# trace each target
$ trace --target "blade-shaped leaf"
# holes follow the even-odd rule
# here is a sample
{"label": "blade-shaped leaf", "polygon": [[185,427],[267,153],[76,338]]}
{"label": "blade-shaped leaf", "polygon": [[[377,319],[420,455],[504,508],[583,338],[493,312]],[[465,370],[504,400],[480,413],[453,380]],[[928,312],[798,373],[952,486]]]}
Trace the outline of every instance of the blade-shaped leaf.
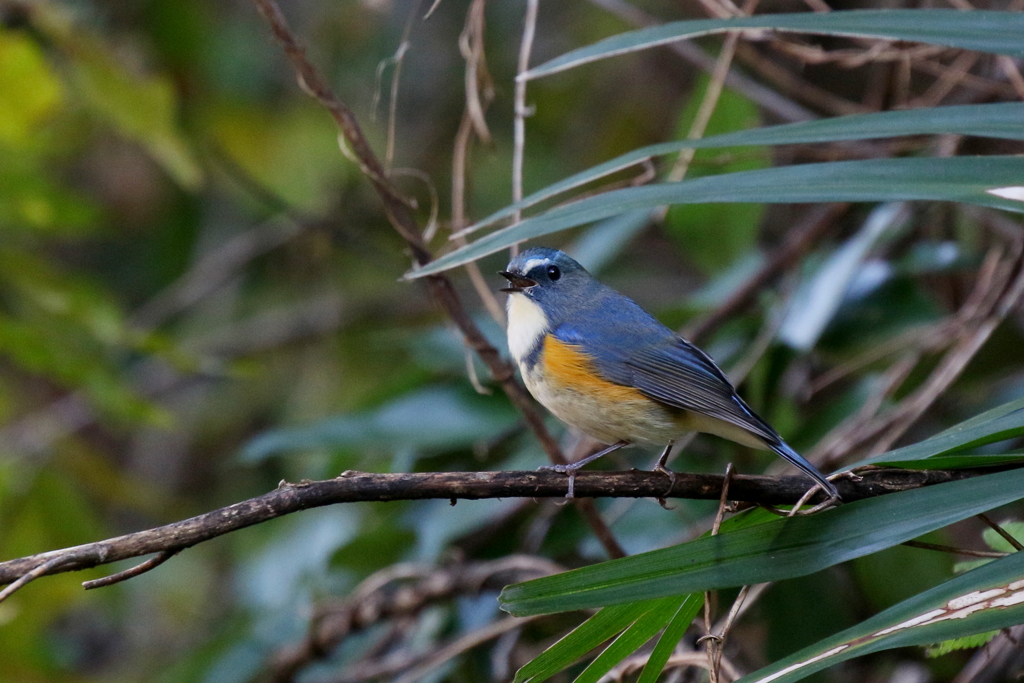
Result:
{"label": "blade-shaped leaf", "polygon": [[881,466],[891,465],[905,469],[933,470],[974,469],[1024,463],[1024,452],[1016,452],[993,455],[987,454],[961,454],[937,456],[920,460],[902,461],[889,461],[883,460],[872,463]]}
{"label": "blade-shaped leaf", "polygon": [[689,594],[679,606],[651,654],[637,683],[655,683],[676,646],[682,638],[703,604],[703,596],[699,594]]}
{"label": "blade-shaped leaf", "polygon": [[653,157],[677,153],[684,149],[704,149],[736,146],[798,144],[929,134],[956,134],[1016,140],[1024,139],[1024,103],[993,103],[989,104],[951,106],[844,116],[738,131],[696,140],[684,140],[661,143],[639,148],[553,184],[487,217],[466,229],[465,234],[512,216],[515,212]]}
{"label": "blade-shaped leaf", "polygon": [[1024,435],[1024,399],[1018,399],[992,409],[956,425],[926,440],[858,462],[845,468],[850,469],[877,464],[897,464],[903,461],[920,460],[980,446]]}
{"label": "blade-shaped leaf", "polygon": [[848,503],[816,515],[781,519],[679,545],[507,587],[501,594],[502,609],[519,616],[601,606],[632,601],[791,578],[804,575],[892,546],[973,515],[1024,497],[1024,469],[994,474]]}
{"label": "blade-shaped leaf", "polygon": [[927,644],[1024,623],[1024,553],[1016,553],[980,567],[915,596],[847,630],[813,645],[741,679],[738,683],[791,683],[838,662],[873,652],[904,646]]}
{"label": "blade-shaped leaf", "polygon": [[1024,213],[1024,201],[1006,197],[1016,197],[1024,177],[1024,158],[1013,156],[878,159],[799,165],[718,175],[680,182],[622,189],[608,192],[553,209],[541,215],[491,233],[405,275],[410,279],[447,270],[509,247],[520,242],[637,209],[647,209],[670,204],[710,202],[751,202],[782,203],[858,201],[869,202],[896,200],[941,200],[966,202]]}
{"label": "blade-shaped leaf", "polygon": [[651,609],[659,601],[651,600],[612,606],[603,609],[580,625],[519,670],[516,674],[515,683],[540,683],[555,674],[560,672],[598,646],[628,628]]}
{"label": "blade-shaped leaf", "polygon": [[592,661],[574,683],[596,683],[615,666],[650,640],[670,622],[686,598],[672,597],[654,601],[651,610],[635,621],[596,658]]}
{"label": "blade-shaped leaf", "polygon": [[624,54],[693,37],[742,29],[764,29],[830,35],[870,37],[921,42],[1014,56],[1024,56],[1024,15],[1015,12],[928,9],[924,10],[862,10],[821,13],[773,14],[738,18],[680,21],[618,34],[594,44],[565,54],[525,73],[519,78],[534,79],[608,57]]}

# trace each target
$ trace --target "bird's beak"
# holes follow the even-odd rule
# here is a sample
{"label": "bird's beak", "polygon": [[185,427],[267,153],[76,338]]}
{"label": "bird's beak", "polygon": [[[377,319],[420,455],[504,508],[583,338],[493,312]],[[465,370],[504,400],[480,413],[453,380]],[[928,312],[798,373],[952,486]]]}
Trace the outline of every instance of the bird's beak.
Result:
{"label": "bird's beak", "polygon": [[524,290],[537,285],[536,281],[508,271],[499,271],[499,274],[506,278],[511,283],[511,287],[503,288],[499,291],[506,292],[523,292]]}

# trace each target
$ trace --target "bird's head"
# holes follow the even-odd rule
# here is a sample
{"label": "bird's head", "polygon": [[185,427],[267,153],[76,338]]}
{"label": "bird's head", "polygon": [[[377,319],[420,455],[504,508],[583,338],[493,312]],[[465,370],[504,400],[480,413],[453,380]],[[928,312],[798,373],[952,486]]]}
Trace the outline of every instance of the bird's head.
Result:
{"label": "bird's head", "polygon": [[581,265],[564,253],[555,249],[539,247],[524,251],[511,260],[506,270],[499,272],[509,281],[510,286],[500,290],[514,295],[521,294],[543,306],[580,295],[583,290],[597,283]]}

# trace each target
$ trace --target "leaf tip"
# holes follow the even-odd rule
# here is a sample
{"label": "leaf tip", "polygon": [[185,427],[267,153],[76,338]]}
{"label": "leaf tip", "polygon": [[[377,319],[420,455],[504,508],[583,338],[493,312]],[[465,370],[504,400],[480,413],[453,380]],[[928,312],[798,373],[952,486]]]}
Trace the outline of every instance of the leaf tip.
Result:
{"label": "leaf tip", "polygon": [[986,193],[1006,199],[1017,201],[1024,202],[1024,186],[1006,186],[1008,187],[995,188],[986,190]]}

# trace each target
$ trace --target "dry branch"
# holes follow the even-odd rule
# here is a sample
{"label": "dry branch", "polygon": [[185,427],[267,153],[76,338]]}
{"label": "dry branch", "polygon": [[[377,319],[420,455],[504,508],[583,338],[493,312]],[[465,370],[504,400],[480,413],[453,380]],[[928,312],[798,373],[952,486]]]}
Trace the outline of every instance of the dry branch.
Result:
{"label": "dry branch", "polygon": [[[271,680],[277,683],[290,683],[308,665],[331,655],[343,640],[351,635],[388,621],[401,621],[418,614],[429,605],[465,596],[477,595],[488,590],[498,590],[506,585],[564,571],[564,568],[549,560],[527,555],[513,555],[498,560],[475,562],[457,562],[447,566],[426,565],[407,563],[392,565],[373,574],[359,584],[346,598],[318,607],[312,619],[307,636],[297,643],[278,649],[269,667]],[[376,673],[382,669],[382,663],[392,659],[394,652],[405,648],[392,645],[387,654],[381,653],[350,665],[347,674],[350,679],[358,676],[358,672]],[[401,641],[415,637],[415,629],[397,627],[396,638]],[[390,675],[415,667],[413,662],[400,661]],[[437,651],[423,655],[419,666],[424,666],[437,657]],[[495,623],[515,625],[506,619]]]}
{"label": "dry branch", "polygon": [[[0,585],[50,574],[81,570],[145,555],[178,551],[237,530],[299,511],[339,503],[429,499],[470,500],[494,498],[563,498],[567,492],[567,477],[550,471],[514,472],[452,472],[404,474],[375,474],[349,471],[332,480],[283,484],[270,493],[178,522],[101,541],[0,562]],[[678,473],[673,484],[665,475],[656,472],[622,471],[618,472],[581,472],[576,475],[575,496],[583,498],[605,497],[719,499],[723,484],[723,475]],[[976,476],[980,471],[936,471],[873,469],[863,474],[860,480],[842,478],[834,482],[844,500],[851,501]],[[732,475],[729,484],[729,499],[751,503],[775,505],[795,503],[807,492],[809,482],[804,476],[774,477],[749,475]]]}
{"label": "dry branch", "polygon": [[[257,8],[267,21],[274,36],[290,62],[302,88],[331,114],[339,130],[339,141],[347,155],[351,155],[374,187],[383,204],[385,213],[394,228],[405,240],[417,264],[421,266],[429,263],[432,257],[406,199],[391,182],[384,167],[370,145],[351,109],[334,94],[321,72],[310,62],[275,0],[254,0]],[[552,463],[563,464],[568,463],[558,445],[545,426],[542,414],[516,379],[514,369],[488,341],[468,312],[451,282],[443,275],[433,275],[422,278],[431,297],[461,331],[465,345],[476,353],[517,409],[522,413],[527,426],[534,434]],[[624,556],[624,552],[591,503],[581,499],[575,504],[606,551],[612,558]]]}

